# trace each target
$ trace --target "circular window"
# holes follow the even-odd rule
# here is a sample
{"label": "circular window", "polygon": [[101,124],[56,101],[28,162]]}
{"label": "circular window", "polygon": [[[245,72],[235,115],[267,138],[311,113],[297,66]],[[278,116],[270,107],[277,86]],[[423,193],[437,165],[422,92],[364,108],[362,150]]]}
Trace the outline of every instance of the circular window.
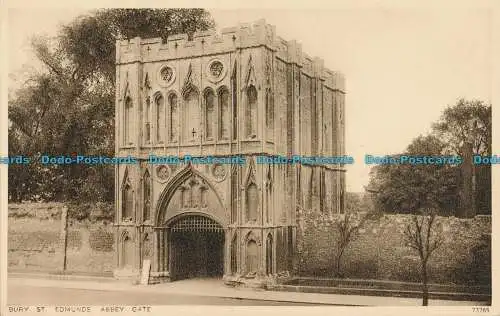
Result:
{"label": "circular window", "polygon": [[161,85],[165,87],[171,85],[175,80],[175,72],[173,67],[167,65],[160,68],[158,76],[159,76],[159,80],[158,80]]}
{"label": "circular window", "polygon": [[225,75],[226,71],[226,69],[223,63],[219,60],[212,60],[208,65],[207,70],[207,74],[209,79],[213,82],[217,82],[223,79]]}

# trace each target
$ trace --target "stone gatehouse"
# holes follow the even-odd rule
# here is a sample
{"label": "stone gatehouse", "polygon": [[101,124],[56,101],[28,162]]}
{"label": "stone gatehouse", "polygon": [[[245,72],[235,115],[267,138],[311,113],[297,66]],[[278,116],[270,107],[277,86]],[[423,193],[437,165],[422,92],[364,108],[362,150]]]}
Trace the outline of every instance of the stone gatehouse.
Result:
{"label": "stone gatehouse", "polygon": [[[144,259],[151,259],[151,279],[157,282],[200,276],[219,276],[227,280],[265,280],[281,275],[293,274],[297,265],[297,209],[305,208],[326,214],[342,213],[345,188],[345,171],[342,165],[259,164],[254,157],[264,155],[339,156],[344,154],[345,123],[344,116],[345,93],[343,75],[324,68],[322,59],[310,57],[303,52],[299,43],[282,39],[276,35],[274,27],[260,20],[256,24],[223,29],[221,33],[201,32],[190,38],[186,35],[171,36],[165,43],[160,38],[119,40],[116,45],[116,157],[133,156],[138,164],[120,164],[115,168],[116,210],[117,276],[135,276],[140,273]],[[152,164],[147,161],[150,155],[162,156],[225,157],[241,156],[246,160],[244,164]]]}

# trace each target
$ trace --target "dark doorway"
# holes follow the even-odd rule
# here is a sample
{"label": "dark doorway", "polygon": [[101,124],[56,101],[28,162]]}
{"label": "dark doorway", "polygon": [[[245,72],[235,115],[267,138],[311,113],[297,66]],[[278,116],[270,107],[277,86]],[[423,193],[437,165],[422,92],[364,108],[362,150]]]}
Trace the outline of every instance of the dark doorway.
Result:
{"label": "dark doorway", "polygon": [[214,221],[204,216],[187,216],[175,223],[171,228],[170,239],[171,279],[176,280],[199,277],[222,277],[224,270],[224,232],[221,226]]}

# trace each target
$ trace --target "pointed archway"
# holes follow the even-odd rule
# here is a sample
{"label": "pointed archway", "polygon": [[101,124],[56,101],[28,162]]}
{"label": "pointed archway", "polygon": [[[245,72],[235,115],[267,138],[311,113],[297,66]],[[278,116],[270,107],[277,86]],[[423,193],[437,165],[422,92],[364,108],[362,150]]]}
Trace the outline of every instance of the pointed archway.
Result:
{"label": "pointed archway", "polygon": [[194,277],[221,277],[226,270],[225,234],[229,216],[212,184],[200,173],[189,165],[172,178],[161,194],[157,204],[156,215],[154,220],[156,241],[155,256],[153,267],[158,275],[167,277],[170,281]]}
{"label": "pointed archway", "polygon": [[225,236],[223,227],[212,219],[206,216],[198,214],[188,214],[170,220],[168,227],[169,235],[169,242],[168,246],[170,250],[169,263],[170,280],[177,280],[189,278],[208,277],[222,277],[224,273],[224,254]]}
{"label": "pointed archway", "polygon": [[202,213],[220,223],[222,227],[227,227],[229,220],[228,215],[228,211],[224,206],[220,197],[211,181],[198,171],[192,165],[188,165],[177,173],[167,184],[160,195],[156,204],[154,224],[157,227],[165,226],[168,221],[174,217],[185,213],[194,212]]}

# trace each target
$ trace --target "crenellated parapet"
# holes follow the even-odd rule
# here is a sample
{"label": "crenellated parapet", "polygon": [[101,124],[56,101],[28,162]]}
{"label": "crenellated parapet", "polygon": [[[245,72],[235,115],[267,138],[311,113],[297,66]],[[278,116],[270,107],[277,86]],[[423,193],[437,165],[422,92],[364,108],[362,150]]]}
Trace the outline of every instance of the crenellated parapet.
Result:
{"label": "crenellated parapet", "polygon": [[138,62],[145,63],[223,54],[234,52],[246,48],[266,46],[270,51],[274,52],[276,57],[289,64],[295,64],[308,76],[322,79],[327,87],[344,92],[344,80],[342,74],[328,70],[324,66],[324,61],[317,57],[312,57],[303,52],[301,44],[295,40],[286,40],[276,35],[275,26],[267,24],[265,20],[260,20],[253,24],[241,24],[236,27],[224,28],[220,32],[212,31],[195,32],[191,39],[187,34],[172,35],[165,42],[160,38],[143,39],[139,37],[116,41],[116,64],[125,64]]}
{"label": "crenellated parapet", "polygon": [[252,25],[248,24],[241,24],[237,27],[226,28],[222,29],[220,33],[213,31],[208,31],[196,32],[191,39],[185,34],[174,35],[169,37],[165,43],[161,38],[142,39],[138,37],[131,39],[117,41],[117,63],[143,62],[174,59],[225,53],[238,49],[265,45],[273,50],[275,39],[275,27],[266,23],[263,19]]}

